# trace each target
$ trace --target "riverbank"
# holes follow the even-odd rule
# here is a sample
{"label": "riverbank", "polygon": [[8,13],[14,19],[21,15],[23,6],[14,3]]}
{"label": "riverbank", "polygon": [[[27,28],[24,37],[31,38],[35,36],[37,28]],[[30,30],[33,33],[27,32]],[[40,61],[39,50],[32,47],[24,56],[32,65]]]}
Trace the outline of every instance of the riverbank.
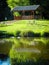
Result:
{"label": "riverbank", "polygon": [[16,21],[8,21],[0,24],[0,36],[3,37],[8,37],[12,36],[17,37],[18,36],[25,37],[29,36],[27,37],[49,37],[49,20],[16,20],[18,21],[14,20]]}

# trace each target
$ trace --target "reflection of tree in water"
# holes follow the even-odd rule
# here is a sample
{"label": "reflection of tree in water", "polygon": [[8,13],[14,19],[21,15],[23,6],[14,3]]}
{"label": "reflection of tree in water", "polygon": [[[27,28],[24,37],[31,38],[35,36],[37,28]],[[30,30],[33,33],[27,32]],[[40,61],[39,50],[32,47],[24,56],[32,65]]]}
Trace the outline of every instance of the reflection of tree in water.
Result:
{"label": "reflection of tree in water", "polygon": [[13,19],[13,15],[12,12],[11,12],[9,7],[8,6],[7,2],[6,1],[8,0],[0,0],[0,21],[8,20],[12,20]]}
{"label": "reflection of tree in water", "polygon": [[6,55],[9,56],[10,49],[12,48],[13,44],[13,42],[8,39],[0,39],[0,58],[1,58],[4,56],[2,55],[3,53],[6,57]]}
{"label": "reflection of tree in water", "polygon": [[14,65],[49,65],[49,60],[47,59],[48,60],[43,59],[39,59],[36,61],[32,60],[28,60],[24,61],[19,60],[19,61],[18,63],[17,59],[12,59],[11,63],[12,62],[11,64]]}

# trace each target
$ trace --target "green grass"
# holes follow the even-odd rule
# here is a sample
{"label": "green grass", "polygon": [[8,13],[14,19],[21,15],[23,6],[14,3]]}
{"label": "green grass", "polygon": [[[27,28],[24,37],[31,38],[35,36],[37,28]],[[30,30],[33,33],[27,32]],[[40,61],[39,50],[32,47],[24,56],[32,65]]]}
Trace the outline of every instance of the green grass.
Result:
{"label": "green grass", "polygon": [[[5,24],[2,24],[2,25],[0,24],[0,31],[7,31],[8,33],[11,33],[15,35],[17,31],[21,31],[22,32],[32,31],[36,33],[40,33],[43,34],[44,32],[49,32],[49,20],[19,20],[19,21],[17,20],[16,22],[13,21],[13,23],[11,23],[11,26],[9,22],[9,25],[7,25],[6,23]],[[10,21],[9,21],[10,22]]]}

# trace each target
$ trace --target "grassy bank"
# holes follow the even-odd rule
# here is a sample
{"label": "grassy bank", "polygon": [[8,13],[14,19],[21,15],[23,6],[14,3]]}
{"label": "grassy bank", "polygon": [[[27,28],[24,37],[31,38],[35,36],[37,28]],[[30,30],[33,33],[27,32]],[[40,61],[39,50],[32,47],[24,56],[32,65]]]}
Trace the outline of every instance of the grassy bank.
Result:
{"label": "grassy bank", "polygon": [[30,31],[36,34],[36,33],[40,33],[41,36],[42,34],[43,36],[44,32],[49,32],[49,20],[18,20],[20,21],[16,20],[18,21],[13,21],[9,22],[11,21],[0,24],[0,31],[5,31],[10,34],[13,34],[15,37],[18,31],[20,31],[22,35],[23,34],[27,32]]}

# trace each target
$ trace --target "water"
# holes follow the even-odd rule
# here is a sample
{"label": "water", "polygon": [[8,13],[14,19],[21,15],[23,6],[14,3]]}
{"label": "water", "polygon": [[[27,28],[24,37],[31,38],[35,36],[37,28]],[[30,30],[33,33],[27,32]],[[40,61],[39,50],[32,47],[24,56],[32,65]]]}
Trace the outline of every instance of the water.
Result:
{"label": "water", "polygon": [[0,65],[12,65],[10,63],[10,59],[8,58],[5,60],[1,60],[0,58]]}
{"label": "water", "polygon": [[[5,59],[5,57],[3,58],[3,55],[2,55],[2,58],[1,55],[0,55],[0,65],[30,65],[31,64],[31,65],[49,65],[49,38],[8,38],[8,39],[0,39],[0,54],[5,54],[5,55],[9,55],[10,56]],[[5,60],[4,59],[5,59]]]}

